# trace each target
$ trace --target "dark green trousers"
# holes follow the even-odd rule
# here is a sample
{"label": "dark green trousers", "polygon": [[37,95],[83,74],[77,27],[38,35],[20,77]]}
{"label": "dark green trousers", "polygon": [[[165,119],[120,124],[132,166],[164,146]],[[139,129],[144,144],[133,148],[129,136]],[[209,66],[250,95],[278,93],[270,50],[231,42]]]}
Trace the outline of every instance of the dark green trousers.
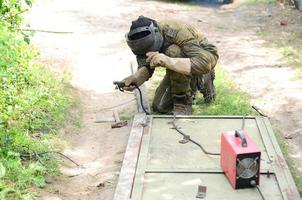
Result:
{"label": "dark green trousers", "polygon": [[[185,97],[191,98],[193,93],[196,91],[196,82],[194,77],[188,75],[184,75],[170,70],[166,70],[166,73],[158,88],[156,89],[154,98],[152,104],[153,111],[161,113],[171,113],[174,104],[177,99],[183,98],[187,98]],[[185,57],[180,48],[176,45],[172,45],[164,52],[168,56],[178,58]]]}
{"label": "dark green trousers", "polygon": [[154,97],[152,104],[153,111],[161,113],[171,113],[175,99],[175,97],[190,96],[188,97],[192,96],[191,81],[192,77],[178,73],[170,70],[166,70],[166,73],[158,88],[156,89]]}

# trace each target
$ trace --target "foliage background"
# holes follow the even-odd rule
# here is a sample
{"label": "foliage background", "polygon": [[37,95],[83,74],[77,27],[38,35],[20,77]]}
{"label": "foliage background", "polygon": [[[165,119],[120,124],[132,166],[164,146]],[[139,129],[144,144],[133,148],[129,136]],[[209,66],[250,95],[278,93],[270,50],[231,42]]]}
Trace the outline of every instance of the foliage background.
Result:
{"label": "foliage background", "polygon": [[29,36],[22,33],[19,29],[21,25],[26,26],[21,14],[30,8],[32,1],[28,0],[0,0],[0,109],[0,199],[33,199],[36,195],[34,191],[34,187],[42,187],[46,184],[45,176],[50,173],[57,173],[57,160],[52,152],[59,150],[62,143],[58,135],[55,134],[59,127],[63,125],[65,120],[66,114],[72,102],[71,96],[66,93],[67,87],[65,79],[63,76],[56,75],[45,67],[35,64],[35,60],[39,54],[35,47],[29,44]]}

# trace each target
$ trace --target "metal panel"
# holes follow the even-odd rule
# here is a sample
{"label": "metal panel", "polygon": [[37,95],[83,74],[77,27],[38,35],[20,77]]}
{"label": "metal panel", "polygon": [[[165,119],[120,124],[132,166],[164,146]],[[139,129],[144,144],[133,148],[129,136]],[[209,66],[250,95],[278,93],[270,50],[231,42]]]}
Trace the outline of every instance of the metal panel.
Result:
{"label": "metal panel", "polygon": [[[147,171],[212,171],[221,172],[219,156],[206,155],[195,145],[191,143],[181,144],[179,142],[183,137],[173,129],[169,123],[172,119],[156,118],[153,120],[149,154]],[[182,131],[190,135],[192,139],[202,144],[204,148],[211,152],[220,152],[220,136],[221,132],[235,130],[241,128],[242,118],[229,118],[216,120],[204,118],[201,119],[179,119],[176,121],[178,126],[180,126]],[[245,130],[251,138],[258,146],[262,153],[262,172],[266,172],[268,170],[273,171],[272,164],[269,158],[265,147],[255,118],[250,118],[245,119]]]}
{"label": "metal panel", "polygon": [[[173,118],[170,116],[152,116],[152,120],[144,129],[140,153],[131,196],[131,200],[167,200],[171,199],[176,200],[196,199],[197,189],[198,185],[203,185],[208,186],[207,199],[227,200],[232,199],[258,200],[262,199],[255,189],[233,190],[230,184],[221,171],[219,161],[219,156],[210,156],[204,155],[198,147],[190,143],[184,144],[177,142],[183,138],[173,129],[169,123]],[[260,183],[261,189],[265,195],[267,200],[273,200],[284,199],[295,200],[300,199],[297,190],[280,149],[276,140],[269,122],[267,118],[259,117],[247,117],[245,125],[245,130],[262,151],[261,176]],[[220,152],[220,133],[223,131],[229,131],[241,128],[242,116],[184,116],[178,118],[176,122],[181,128],[195,140],[201,143],[208,151],[215,152]],[[265,175],[269,170],[270,178]]]}
{"label": "metal panel", "polygon": [[[250,189],[246,189],[234,190],[226,178],[223,174],[199,174],[191,173],[187,174],[183,173],[147,173],[145,179],[145,184],[141,200],[192,200],[196,199],[198,185],[202,185],[207,187],[206,200],[261,200],[261,197],[259,193],[256,188]],[[282,200],[279,188],[274,176],[268,178],[265,176],[261,176],[261,190],[264,195],[266,200]]]}

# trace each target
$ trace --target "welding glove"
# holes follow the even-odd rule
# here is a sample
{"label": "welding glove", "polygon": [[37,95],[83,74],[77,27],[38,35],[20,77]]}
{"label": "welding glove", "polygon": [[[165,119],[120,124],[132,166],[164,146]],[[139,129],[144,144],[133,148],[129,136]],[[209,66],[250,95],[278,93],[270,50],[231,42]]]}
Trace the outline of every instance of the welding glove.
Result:
{"label": "welding glove", "polygon": [[138,69],[134,74],[127,77],[122,81],[123,83],[124,81],[125,85],[123,88],[124,90],[131,91],[136,88],[135,87],[135,86],[139,87],[140,86],[151,77],[150,76],[148,69],[146,67],[142,67]]}
{"label": "welding glove", "polygon": [[149,52],[145,55],[147,56],[146,62],[149,63],[151,68],[160,67],[158,66],[164,67],[170,70],[186,75],[190,75],[191,71],[191,63],[189,58],[173,58],[166,55],[162,53],[156,52]]}

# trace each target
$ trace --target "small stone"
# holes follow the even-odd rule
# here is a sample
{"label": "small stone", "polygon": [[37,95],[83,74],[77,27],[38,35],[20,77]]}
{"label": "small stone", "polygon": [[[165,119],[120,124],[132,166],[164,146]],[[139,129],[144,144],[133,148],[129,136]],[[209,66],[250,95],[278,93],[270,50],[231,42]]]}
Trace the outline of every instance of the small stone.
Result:
{"label": "small stone", "polygon": [[289,23],[286,21],[280,21],[280,25],[283,26],[285,26]]}

